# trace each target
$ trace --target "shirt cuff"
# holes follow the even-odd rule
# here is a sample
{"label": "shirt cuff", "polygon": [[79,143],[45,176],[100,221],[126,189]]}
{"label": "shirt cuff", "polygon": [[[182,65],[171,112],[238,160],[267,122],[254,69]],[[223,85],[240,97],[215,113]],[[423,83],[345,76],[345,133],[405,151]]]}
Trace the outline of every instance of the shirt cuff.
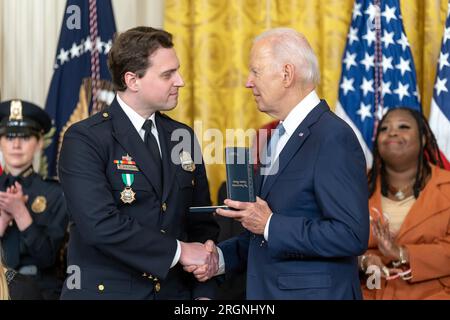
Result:
{"label": "shirt cuff", "polygon": [[217,273],[216,272],[215,276],[225,274],[225,266],[224,257],[222,251],[218,246],[217,249],[219,257],[219,267]]}
{"label": "shirt cuff", "polygon": [[180,258],[181,252],[181,246],[179,240],[175,240],[177,241],[177,248],[174,258],[170,267],[171,268],[173,268],[178,262]]}
{"label": "shirt cuff", "polygon": [[267,221],[266,225],[264,229],[264,238],[267,242],[268,240],[269,230],[269,226],[271,218],[273,214],[274,213],[271,213]]}
{"label": "shirt cuff", "polygon": [[37,243],[38,238],[40,237],[41,231],[40,231],[38,226],[33,221],[30,226],[29,226],[24,230],[21,233],[23,239],[27,246],[31,246],[36,243]]}

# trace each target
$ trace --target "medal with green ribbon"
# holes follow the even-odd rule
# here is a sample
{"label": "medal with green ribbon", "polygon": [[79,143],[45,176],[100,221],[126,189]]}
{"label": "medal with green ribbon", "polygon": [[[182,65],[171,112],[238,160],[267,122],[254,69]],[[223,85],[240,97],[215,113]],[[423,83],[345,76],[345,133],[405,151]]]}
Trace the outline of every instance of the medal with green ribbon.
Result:
{"label": "medal with green ribbon", "polygon": [[125,203],[131,203],[136,200],[135,199],[135,192],[132,190],[131,185],[133,184],[134,180],[134,174],[122,174],[122,180],[125,185],[124,189],[121,193],[121,200]]}

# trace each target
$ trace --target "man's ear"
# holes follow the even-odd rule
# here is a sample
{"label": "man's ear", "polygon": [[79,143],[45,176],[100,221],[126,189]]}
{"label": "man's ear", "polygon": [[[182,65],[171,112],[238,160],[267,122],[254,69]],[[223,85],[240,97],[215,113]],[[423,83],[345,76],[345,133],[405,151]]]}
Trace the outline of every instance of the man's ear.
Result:
{"label": "man's ear", "polygon": [[295,76],[295,69],[294,65],[290,64],[285,64],[283,67],[283,83],[285,87],[287,87],[291,86],[294,80]]}
{"label": "man's ear", "polygon": [[138,82],[138,75],[132,72],[126,72],[124,75],[124,81],[127,86],[130,90],[134,92],[138,91],[139,87]]}

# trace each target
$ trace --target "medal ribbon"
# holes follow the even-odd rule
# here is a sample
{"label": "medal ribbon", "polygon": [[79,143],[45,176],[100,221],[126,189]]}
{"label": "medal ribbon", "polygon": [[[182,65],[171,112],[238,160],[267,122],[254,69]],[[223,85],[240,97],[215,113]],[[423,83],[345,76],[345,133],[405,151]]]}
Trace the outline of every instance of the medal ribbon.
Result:
{"label": "medal ribbon", "polygon": [[126,186],[130,188],[134,181],[134,174],[122,174],[121,177],[122,175],[122,180],[125,185]]}

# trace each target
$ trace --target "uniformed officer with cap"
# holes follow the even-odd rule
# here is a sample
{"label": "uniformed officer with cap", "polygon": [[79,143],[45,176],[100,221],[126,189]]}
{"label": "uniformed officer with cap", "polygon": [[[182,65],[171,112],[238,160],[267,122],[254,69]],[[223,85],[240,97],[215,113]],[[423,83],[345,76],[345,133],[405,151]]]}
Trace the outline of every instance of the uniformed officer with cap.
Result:
{"label": "uniformed officer with cap", "polygon": [[61,281],[57,279],[57,263],[68,222],[65,202],[62,190],[58,182],[50,179],[44,179],[38,174],[34,172],[32,165],[35,154],[43,148],[43,135],[51,130],[51,119],[43,109],[31,103],[20,100],[13,100],[0,103],[0,147],[4,160],[4,171],[0,178],[0,238],[7,266],[33,278],[37,282],[45,299],[57,298],[62,285]]}

